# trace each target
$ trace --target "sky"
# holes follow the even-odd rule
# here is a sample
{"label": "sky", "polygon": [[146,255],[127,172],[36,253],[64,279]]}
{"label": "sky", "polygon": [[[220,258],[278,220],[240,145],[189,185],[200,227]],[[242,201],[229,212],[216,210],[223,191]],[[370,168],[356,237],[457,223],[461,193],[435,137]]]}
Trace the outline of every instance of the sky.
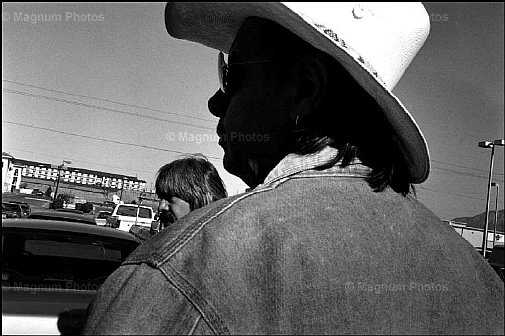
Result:
{"label": "sky", "polygon": [[[194,43],[172,38],[167,34],[164,24],[164,3],[4,3],[2,7],[2,150],[17,158],[59,165],[66,159],[73,163],[69,166],[139,177],[153,187],[157,169],[187,153],[203,153],[215,165],[224,181],[230,195],[244,191],[247,186],[238,178],[226,172],[222,165],[223,152],[215,132],[218,120],[208,112],[207,101],[218,88],[217,65],[217,51]],[[480,3],[424,3],[430,19],[431,27],[429,38],[393,91],[413,116],[424,134],[429,148],[432,167],[428,181],[416,186],[418,199],[443,220],[476,215],[485,212],[491,149],[478,148],[478,141],[504,139],[504,3]],[[505,189],[504,174],[504,147],[495,147],[493,180],[499,184],[499,209],[503,209]],[[497,188],[492,187],[489,208],[494,211]]]}

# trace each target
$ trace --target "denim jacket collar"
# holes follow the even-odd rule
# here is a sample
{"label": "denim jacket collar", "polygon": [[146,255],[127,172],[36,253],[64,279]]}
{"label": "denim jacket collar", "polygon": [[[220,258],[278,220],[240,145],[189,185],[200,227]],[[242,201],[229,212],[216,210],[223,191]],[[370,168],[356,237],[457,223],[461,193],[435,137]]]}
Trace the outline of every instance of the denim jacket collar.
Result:
{"label": "denim jacket collar", "polygon": [[[281,160],[273,170],[268,174],[263,183],[257,187],[262,187],[274,184],[293,176],[305,172],[314,171],[315,168],[327,162],[338,154],[338,150],[332,147],[328,146],[320,151],[312,154],[302,155],[291,153]],[[342,168],[337,164],[329,168],[319,172],[328,175],[352,176],[359,177],[366,177],[371,170],[369,167],[363,165],[359,159],[355,158],[348,167]]]}

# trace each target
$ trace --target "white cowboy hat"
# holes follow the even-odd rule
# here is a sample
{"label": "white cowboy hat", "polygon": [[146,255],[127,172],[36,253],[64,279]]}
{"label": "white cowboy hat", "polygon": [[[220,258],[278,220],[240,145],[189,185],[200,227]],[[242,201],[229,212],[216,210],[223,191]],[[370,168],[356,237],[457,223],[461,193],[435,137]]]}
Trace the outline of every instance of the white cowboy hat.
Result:
{"label": "white cowboy hat", "polygon": [[168,3],[165,12],[165,22],[168,33],[173,37],[199,43],[226,53],[228,52],[238,29],[247,17],[254,16],[271,20],[285,27],[313,46],[329,54],[341,63],[354,78],[381,106],[387,119],[395,132],[394,137],[403,155],[410,174],[410,183],[422,183],[427,179],[430,168],[428,147],[421,131],[413,118],[392,91],[395,86],[427,38],[430,26],[429,16],[421,3],[350,3],[330,2],[316,3],[312,2],[274,3],[197,3]]}

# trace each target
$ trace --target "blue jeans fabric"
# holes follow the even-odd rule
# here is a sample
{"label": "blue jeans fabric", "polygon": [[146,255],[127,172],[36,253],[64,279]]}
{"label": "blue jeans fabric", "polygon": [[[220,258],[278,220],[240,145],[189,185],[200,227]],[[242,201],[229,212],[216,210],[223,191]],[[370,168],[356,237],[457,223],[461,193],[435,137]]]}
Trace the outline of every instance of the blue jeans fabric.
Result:
{"label": "blue jeans fabric", "polygon": [[322,171],[309,169],[278,175],[252,191],[220,200],[206,207],[194,211],[141,245],[103,285],[90,306],[85,334],[419,334],[504,334],[504,284],[486,261],[470,244],[413,197],[404,197],[389,189],[379,193],[373,192],[364,180],[367,169],[358,164],[344,169],[335,167]]}

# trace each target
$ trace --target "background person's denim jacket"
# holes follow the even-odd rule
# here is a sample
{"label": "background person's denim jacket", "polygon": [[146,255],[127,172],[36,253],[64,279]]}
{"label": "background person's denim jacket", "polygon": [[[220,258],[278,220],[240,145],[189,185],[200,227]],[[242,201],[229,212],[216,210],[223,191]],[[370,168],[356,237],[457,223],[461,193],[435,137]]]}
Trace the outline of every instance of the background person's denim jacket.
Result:
{"label": "background person's denim jacket", "polygon": [[504,334],[504,284],[483,258],[471,245],[414,198],[401,196],[389,189],[379,193],[373,192],[364,180],[368,168],[356,163],[344,169],[336,167],[321,171],[312,169],[334,153],[328,149],[310,157],[288,156],[273,170],[264,183],[251,192],[227,198],[193,212],[140,246],[130,257],[103,285],[92,305],[85,333],[112,334],[363,334]]}

